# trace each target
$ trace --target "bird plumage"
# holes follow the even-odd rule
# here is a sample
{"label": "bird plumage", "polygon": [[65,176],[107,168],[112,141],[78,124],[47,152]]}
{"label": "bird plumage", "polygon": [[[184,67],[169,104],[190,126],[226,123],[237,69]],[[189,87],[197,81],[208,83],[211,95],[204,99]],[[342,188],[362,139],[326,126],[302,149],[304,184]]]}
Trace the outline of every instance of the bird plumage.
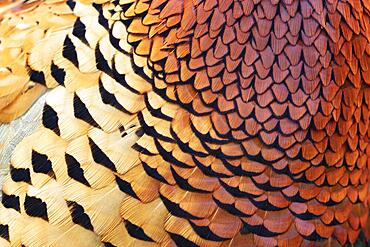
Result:
{"label": "bird plumage", "polygon": [[40,129],[17,144],[12,156],[10,175],[5,182],[0,210],[0,241],[3,246],[273,246],[339,245],[352,244],[369,238],[369,200],[368,135],[370,92],[370,6],[367,0],[218,0],[86,0],[80,1],[47,0],[9,3],[0,7],[0,58],[0,121],[8,122],[24,113],[47,88]]}

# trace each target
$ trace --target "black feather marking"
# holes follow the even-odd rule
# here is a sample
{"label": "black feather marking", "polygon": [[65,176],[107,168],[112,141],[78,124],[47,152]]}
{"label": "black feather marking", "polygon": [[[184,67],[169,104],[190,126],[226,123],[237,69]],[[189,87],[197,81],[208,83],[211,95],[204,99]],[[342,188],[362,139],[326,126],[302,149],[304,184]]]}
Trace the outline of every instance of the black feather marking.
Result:
{"label": "black feather marking", "polygon": [[110,68],[108,63],[105,59],[101,51],[100,52],[100,48],[99,43],[95,49],[96,67],[100,70],[111,76],[113,76],[113,74],[111,68]]}
{"label": "black feather marking", "polygon": [[201,237],[208,240],[220,242],[221,241],[225,241],[229,239],[230,238],[224,238],[219,236],[215,234],[210,230],[208,226],[198,226],[191,221],[189,221],[192,227],[197,234]]}
{"label": "black feather marking", "polygon": [[218,206],[231,214],[240,217],[250,217],[250,215],[248,215],[242,212],[236,208],[234,204],[232,205],[227,204],[220,201],[214,197],[213,198],[213,199]]}
{"label": "black feather marking", "polygon": [[121,52],[125,52],[124,51],[120,46],[120,39],[119,39],[115,37],[114,37],[113,33],[113,29],[112,27],[109,31],[109,38],[110,42],[113,46],[115,48],[119,51]]}
{"label": "black feather marking", "polygon": [[174,241],[177,246],[182,247],[198,247],[200,246],[196,244],[180,235],[173,233],[169,233],[172,240]]}
{"label": "black feather marking", "polygon": [[130,183],[126,181],[121,179],[120,177],[116,176],[116,182],[120,190],[125,193],[135,198],[135,199],[139,199],[132,187]]}
{"label": "black feather marking", "polygon": [[269,231],[264,225],[250,225],[244,222],[243,221],[243,226],[241,230],[242,235],[243,233],[253,233],[263,237],[273,237],[278,235],[280,234]]}
{"label": "black feather marking", "polygon": [[118,101],[114,94],[111,93],[105,89],[103,84],[100,79],[99,82],[99,90],[103,104],[107,104],[123,112],[131,114],[118,102]]}
{"label": "black feather marking", "polygon": [[105,247],[116,247],[116,246],[108,242],[103,242]]}
{"label": "black feather marking", "polygon": [[184,143],[181,138],[179,138],[177,134],[173,129],[173,127],[171,127],[170,130],[171,135],[174,140],[175,140],[179,147],[184,153],[188,153],[193,155],[194,156],[202,157],[206,157],[210,154],[203,151],[199,151],[190,147],[188,143]]}
{"label": "black feather marking", "polygon": [[28,168],[18,168],[10,167],[10,171],[11,177],[14,182],[25,182],[29,184],[31,184],[30,172]]}
{"label": "black feather marking", "polygon": [[68,6],[69,6],[72,11],[74,10],[76,3],[74,0],[67,0],[67,2],[66,2]]}
{"label": "black feather marking", "polygon": [[127,133],[124,127],[123,126],[119,126],[119,130],[121,134],[121,137],[125,137],[127,134]]}
{"label": "black feather marking", "polygon": [[170,169],[173,176],[175,180],[177,185],[184,190],[192,192],[204,193],[208,193],[208,191],[202,190],[194,187],[185,179],[179,175],[178,174],[172,166],[171,165]]}
{"label": "black feather marking", "polygon": [[131,148],[135,150],[140,153],[148,155],[152,155],[152,153],[150,153],[150,151],[145,148],[141,146],[136,143],[131,147]]}
{"label": "black feather marking", "polygon": [[[293,211],[294,210],[289,210],[292,214],[298,218],[299,218],[306,221],[315,219],[316,217],[317,219],[317,215],[313,214],[308,211],[304,213],[299,214]],[[335,219],[334,217],[333,222]],[[331,223],[327,224],[330,225],[330,224]]]}
{"label": "black feather marking", "polygon": [[10,208],[14,209],[19,212],[20,212],[20,205],[19,196],[13,195],[9,195],[5,193],[4,194],[4,190],[2,193],[2,203],[5,208]]}
{"label": "black feather marking", "polygon": [[56,177],[52,168],[52,164],[47,155],[36,152],[38,151],[32,150],[32,156],[31,161],[32,159],[32,164],[34,172],[39,173],[47,174],[52,177]]}
{"label": "black feather marking", "polygon": [[65,86],[65,79],[66,73],[64,69],[63,68],[59,68],[58,66],[54,64],[54,61],[51,65],[51,74],[53,77],[60,85]]}
{"label": "black feather marking", "polygon": [[206,175],[212,177],[216,177],[221,178],[226,177],[230,177],[230,176],[225,174],[214,171],[211,166],[208,167],[206,166],[195,157],[193,155],[193,160],[199,169]]}
{"label": "black feather marking", "polygon": [[[143,115],[142,112],[138,112],[138,119],[140,123],[144,132],[151,136],[162,140],[168,142],[174,143],[175,141],[172,139],[157,132],[153,126],[150,126],[146,123]],[[187,167],[189,167],[188,165]]]}
{"label": "black feather marking", "polygon": [[109,24],[107,18],[106,20],[103,14],[103,8],[101,4],[99,4],[93,3],[93,7],[99,12],[99,17],[98,21],[100,25],[101,25],[107,30],[109,30]]}
{"label": "black feather marking", "polygon": [[158,118],[163,119],[167,121],[172,121],[172,118],[162,113],[161,108],[157,109],[156,109],[150,104],[149,99],[147,94],[145,94],[144,97],[145,103],[148,109],[153,116]]}
{"label": "black feather marking", "polygon": [[70,61],[78,68],[79,66],[78,58],[77,55],[76,48],[70,38],[67,36],[64,41],[64,45],[62,54],[64,58],[65,58]]}
{"label": "black feather marking", "polygon": [[27,215],[34,217],[38,217],[48,221],[47,207],[45,202],[44,202],[40,199],[35,197],[31,197],[27,195],[26,196],[24,204],[25,210]]}
{"label": "black feather marking", "polygon": [[171,201],[161,194],[160,193],[160,197],[162,201],[166,207],[169,212],[174,216],[187,219],[199,219],[199,217],[194,216],[182,209],[181,208],[178,204]]}
{"label": "black feather marking", "polygon": [[82,120],[91,125],[95,127],[100,128],[100,127],[93,118],[90,113],[86,107],[86,106],[81,100],[75,92],[73,102],[74,112],[74,116],[77,118]]}
{"label": "black feather marking", "polygon": [[58,117],[57,113],[52,107],[47,104],[45,104],[43,110],[42,123],[44,127],[49,129],[59,136],[60,135],[60,131],[58,123],[59,118]]}
{"label": "black feather marking", "polygon": [[87,138],[89,139],[89,143],[93,158],[96,163],[100,164],[109,169],[115,172],[116,172],[116,168],[114,164],[109,158],[94,142],[91,138]]}
{"label": "black feather marking", "polygon": [[139,129],[134,133],[139,137],[142,137],[145,133],[143,129],[141,128]]}
{"label": "black feather marking", "polygon": [[0,237],[7,240],[8,241],[10,240],[9,235],[9,226],[7,225],[0,224]]}
{"label": "black feather marking", "polygon": [[105,18],[104,18],[103,14],[100,14],[99,17],[98,21],[100,25],[101,24],[106,30],[109,30],[109,24],[107,19]]}
{"label": "black feather marking", "polygon": [[159,173],[156,169],[151,167],[147,164],[144,162],[142,162],[144,170],[145,170],[146,174],[155,179],[160,181],[161,182],[165,183],[169,184],[168,183],[164,177],[160,174]]}
{"label": "black feather marking", "polygon": [[[113,60],[112,65],[113,69],[112,70],[113,78],[121,85],[127,89],[134,93],[139,94],[139,92],[128,84],[125,78],[125,75],[118,72],[116,68],[115,60]],[[136,74],[135,70],[134,71]]]}
{"label": "black feather marking", "polygon": [[67,171],[69,176],[79,182],[89,187],[91,186],[84,176],[84,172],[79,162],[72,156],[66,153],[65,155],[65,159],[67,166]]}
{"label": "black feather marking", "polygon": [[247,197],[249,198],[254,196],[255,195],[240,190],[239,187],[233,187],[228,184],[222,180],[220,180],[221,185],[232,195],[236,197],[242,197],[240,198]]}
{"label": "black feather marking", "polygon": [[72,220],[74,223],[79,225],[89,230],[94,231],[94,228],[89,217],[85,212],[83,207],[79,204],[77,202],[71,201],[67,201],[67,204],[70,209]]}
{"label": "black feather marking", "polygon": [[41,71],[37,71],[30,69],[29,73],[30,75],[30,80],[36,83],[43,84],[41,85],[46,85],[45,77],[43,72]]}
{"label": "black feather marking", "polygon": [[181,161],[180,161],[174,157],[173,158],[172,152],[169,152],[163,148],[158,140],[154,140],[155,142],[156,147],[158,151],[164,160],[174,165],[184,168],[192,168],[191,166]]}
{"label": "black feather marking", "polygon": [[278,211],[282,209],[272,204],[266,199],[261,201],[253,200],[253,198],[252,197],[250,201],[258,208],[262,210],[269,211]]}
{"label": "black feather marking", "polygon": [[125,222],[125,226],[130,236],[131,236],[137,239],[141,239],[139,240],[154,242],[153,239],[148,236],[141,227],[134,224],[127,220]]}
{"label": "black feather marking", "polygon": [[[316,230],[314,231],[308,236],[303,236],[303,238],[310,241],[318,242],[328,239],[324,237],[323,237],[318,234]],[[357,246],[359,245],[354,245],[349,243],[348,239],[347,242],[350,245],[345,245],[348,246]]]}
{"label": "black feather marking", "polygon": [[80,18],[76,18],[78,19],[75,21],[73,29],[72,34],[81,40],[84,44],[89,45],[85,35],[86,35],[86,26],[81,22]]}

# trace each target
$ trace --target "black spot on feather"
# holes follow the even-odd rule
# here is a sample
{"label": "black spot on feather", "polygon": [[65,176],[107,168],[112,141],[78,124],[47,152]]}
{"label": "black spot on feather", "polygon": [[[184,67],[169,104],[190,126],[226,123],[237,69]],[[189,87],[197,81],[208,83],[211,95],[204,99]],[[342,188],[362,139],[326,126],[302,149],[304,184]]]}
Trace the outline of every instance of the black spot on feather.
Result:
{"label": "black spot on feather", "polygon": [[71,201],[67,201],[67,204],[70,210],[71,214],[72,220],[74,223],[79,225],[89,230],[94,231],[94,227],[92,226],[91,221],[89,217],[85,212],[83,207],[79,204],[77,202]]}
{"label": "black spot on feather", "polygon": [[146,241],[154,242],[152,238],[151,238],[146,234],[142,228],[134,224],[127,220],[125,222],[125,226],[129,234],[129,235],[133,237],[141,240]]}
{"label": "black spot on feather", "polygon": [[125,193],[137,199],[139,199],[132,187],[130,183],[126,181],[121,179],[120,177],[116,176],[116,182],[120,190]]}
{"label": "black spot on feather", "polygon": [[113,75],[112,72],[111,68],[110,68],[108,63],[105,59],[101,51],[100,52],[100,48],[99,43],[95,49],[95,52],[96,66],[98,69],[104,72],[109,75]]}
{"label": "black spot on feather", "polygon": [[9,226],[7,225],[0,224],[0,237],[8,241],[10,240],[9,235]]}
{"label": "black spot on feather", "polygon": [[83,169],[82,169],[80,164],[73,156],[66,153],[65,155],[65,159],[67,166],[67,171],[69,176],[79,182],[89,187],[91,187],[90,186],[89,182],[85,178]]}
{"label": "black spot on feather", "polygon": [[89,143],[93,158],[96,163],[100,164],[109,169],[115,172],[116,172],[116,168],[114,164],[109,158],[95,143],[91,138],[87,138],[89,139]]}
{"label": "black spot on feather", "polygon": [[70,38],[67,36],[64,41],[64,45],[62,53],[63,57],[70,61],[71,62],[78,68],[79,64],[77,55],[76,48]]}
{"label": "black spot on feather", "polygon": [[223,241],[228,240],[228,238],[223,238],[213,233],[208,226],[198,226],[190,221],[189,221],[192,227],[197,234],[201,237],[208,240],[220,242]]}
{"label": "black spot on feather", "polygon": [[207,191],[199,189],[194,187],[185,179],[177,173],[175,169],[171,166],[170,170],[175,180],[177,185],[184,190],[192,192],[204,193],[208,193]]}
{"label": "black spot on feather", "polygon": [[107,104],[123,112],[128,113],[129,113],[118,101],[114,94],[111,93],[105,89],[103,84],[100,79],[99,82],[99,90],[102,101],[105,104]]}
{"label": "black spot on feather", "polygon": [[167,183],[166,179],[160,174],[159,173],[156,169],[151,167],[147,164],[144,162],[142,162],[143,166],[144,169],[148,176],[149,175],[151,177],[164,183]]}
{"label": "black spot on feather", "polygon": [[160,197],[162,201],[166,207],[169,212],[173,215],[177,217],[188,219],[199,219],[199,218],[193,215],[192,215],[181,208],[178,204],[171,201],[161,194],[160,193]]}
{"label": "black spot on feather", "polygon": [[58,121],[59,119],[57,113],[52,107],[47,104],[44,105],[42,120],[42,125],[43,123],[44,127],[49,129],[59,136],[60,134],[60,130],[58,125]]}
{"label": "black spot on feather", "polygon": [[99,12],[99,17],[98,21],[100,25],[101,25],[107,30],[109,30],[109,24],[107,18],[106,20],[103,14],[103,8],[101,4],[99,4],[93,3],[93,7]]}
{"label": "black spot on feather", "polygon": [[30,75],[30,80],[37,83],[44,85],[46,85],[45,77],[43,72],[41,71],[37,71],[30,69],[29,73]]}
{"label": "black spot on feather", "polygon": [[34,217],[38,217],[48,221],[47,207],[45,202],[38,198],[26,195],[25,201],[24,204],[25,210],[27,215]]}
{"label": "black spot on feather", "polygon": [[82,23],[80,18],[76,18],[78,19],[75,21],[73,29],[72,34],[81,40],[84,44],[89,45],[87,40],[86,39],[85,34],[86,36],[86,26]]}
{"label": "black spot on feather", "polygon": [[189,240],[185,238],[180,235],[173,233],[169,233],[171,238],[175,243],[177,246],[182,247],[198,247],[200,246],[196,244]]}
{"label": "black spot on feather", "polygon": [[25,168],[18,168],[10,167],[10,171],[11,177],[14,182],[25,182],[29,184],[31,184],[30,172],[28,168],[24,169]]}
{"label": "black spot on feather", "polygon": [[108,242],[103,242],[105,247],[116,247],[116,246]]}
{"label": "black spot on feather", "polygon": [[81,100],[75,92],[73,102],[74,112],[74,116],[77,118],[82,120],[91,125],[95,127],[100,128],[100,127],[93,118],[88,110],[86,106]]}
{"label": "black spot on feather", "polygon": [[5,208],[10,208],[14,209],[19,212],[20,212],[20,205],[19,196],[13,195],[9,195],[3,192],[2,193],[2,203]]}
{"label": "black spot on feather", "polygon": [[36,152],[38,151],[32,150],[32,155],[31,159],[34,172],[39,173],[47,174],[52,177],[55,177],[55,175],[52,168],[52,164],[47,155]]}
{"label": "black spot on feather", "polygon": [[66,73],[64,69],[59,67],[53,63],[51,65],[51,74],[56,81],[61,85],[64,86],[65,84],[65,79]]}
{"label": "black spot on feather", "polygon": [[74,10],[76,4],[74,0],[67,0],[67,2],[66,2],[68,6],[69,6],[71,10]]}

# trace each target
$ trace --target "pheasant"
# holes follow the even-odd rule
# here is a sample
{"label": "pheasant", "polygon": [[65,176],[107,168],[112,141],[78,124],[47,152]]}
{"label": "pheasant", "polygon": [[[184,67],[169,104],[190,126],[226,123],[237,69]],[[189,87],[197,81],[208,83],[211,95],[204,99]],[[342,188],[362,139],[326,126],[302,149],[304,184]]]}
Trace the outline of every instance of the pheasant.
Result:
{"label": "pheasant", "polygon": [[[34,125],[16,146],[9,161],[10,171],[2,188],[2,202],[0,206],[0,246],[186,246],[318,246],[365,245],[370,237],[369,207],[370,203],[370,128],[370,0],[22,0],[5,0],[0,5],[0,121],[6,126],[17,121],[28,121],[24,126]],[[40,118],[28,118],[26,111],[40,111]]]}

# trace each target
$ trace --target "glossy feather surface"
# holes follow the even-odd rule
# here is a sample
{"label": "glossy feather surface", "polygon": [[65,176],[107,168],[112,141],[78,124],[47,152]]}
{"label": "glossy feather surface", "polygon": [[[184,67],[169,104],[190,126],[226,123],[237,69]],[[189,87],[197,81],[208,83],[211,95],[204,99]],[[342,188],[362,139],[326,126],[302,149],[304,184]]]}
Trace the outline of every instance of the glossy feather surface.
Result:
{"label": "glossy feather surface", "polygon": [[[370,3],[366,0],[127,0],[66,1],[27,1],[33,7],[4,11],[0,30],[0,68],[0,121],[8,122],[20,115],[48,88],[40,129],[17,145],[12,155],[10,175],[3,187],[3,199],[0,209],[0,243],[6,246],[287,246],[335,246],[355,243],[369,238],[369,165],[370,55]],[[15,91],[3,90],[11,82]]]}

